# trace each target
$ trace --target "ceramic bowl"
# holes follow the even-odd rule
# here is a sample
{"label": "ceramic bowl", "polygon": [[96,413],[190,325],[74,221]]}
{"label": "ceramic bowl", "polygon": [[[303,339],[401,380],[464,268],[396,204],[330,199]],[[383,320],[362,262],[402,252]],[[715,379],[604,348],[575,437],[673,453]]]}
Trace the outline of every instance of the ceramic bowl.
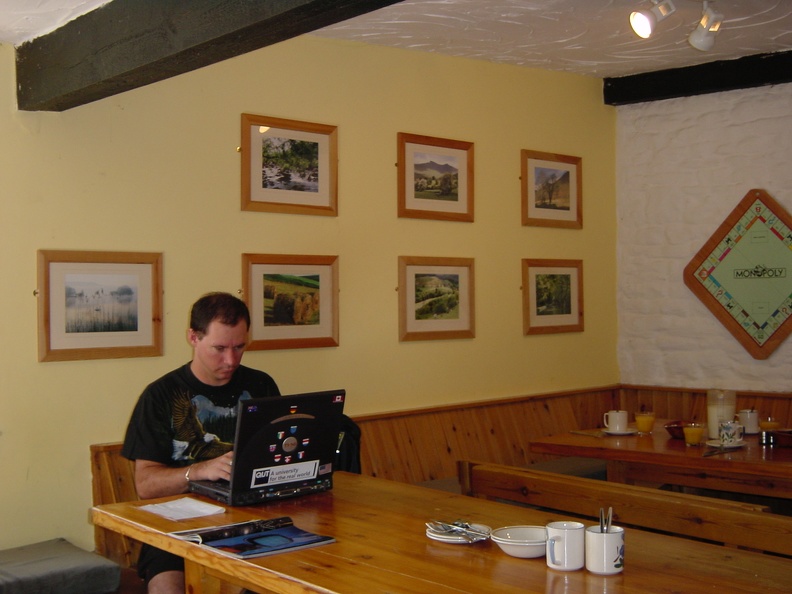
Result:
{"label": "ceramic bowl", "polygon": [[664,426],[667,432],[675,439],[684,439],[684,435],[683,428],[686,423],[679,420],[667,422]]}
{"label": "ceramic bowl", "polygon": [[547,537],[545,526],[509,526],[493,530],[490,535],[491,540],[497,544],[504,552],[511,556],[522,558],[535,558],[545,556],[546,552],[545,546]]}

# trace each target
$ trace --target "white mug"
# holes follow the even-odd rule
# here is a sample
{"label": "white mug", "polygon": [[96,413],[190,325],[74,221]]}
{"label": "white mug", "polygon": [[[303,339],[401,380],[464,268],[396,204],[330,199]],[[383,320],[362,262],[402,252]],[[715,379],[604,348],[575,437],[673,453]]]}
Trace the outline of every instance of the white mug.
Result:
{"label": "white mug", "polygon": [[585,538],[585,565],[587,570],[595,574],[606,575],[620,573],[624,566],[624,549],[625,535],[623,527],[611,526],[608,532],[602,532],[600,525],[586,527]]}
{"label": "white mug", "polygon": [[614,432],[623,432],[627,430],[628,422],[628,412],[621,410],[610,410],[603,415],[603,423],[606,428]]}
{"label": "white mug", "polygon": [[584,566],[584,555],[585,547],[584,536],[585,526],[579,522],[558,521],[549,523],[547,527],[548,539],[546,545],[546,562],[548,567],[563,571],[570,571],[579,569]]}
{"label": "white mug", "polygon": [[744,429],[742,425],[735,421],[723,421],[719,423],[718,435],[721,446],[727,446],[734,445],[742,441]]}
{"label": "white mug", "polygon": [[744,432],[747,434],[755,434],[759,432],[758,418],[758,411],[751,409],[743,409],[738,412],[738,417],[739,421],[744,427]]}

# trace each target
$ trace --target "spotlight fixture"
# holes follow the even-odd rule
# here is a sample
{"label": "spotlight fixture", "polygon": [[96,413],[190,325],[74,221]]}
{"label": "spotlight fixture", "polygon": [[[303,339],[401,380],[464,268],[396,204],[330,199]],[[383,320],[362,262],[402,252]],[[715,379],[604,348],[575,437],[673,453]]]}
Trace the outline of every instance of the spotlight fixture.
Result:
{"label": "spotlight fixture", "polygon": [[724,16],[709,8],[706,1],[703,2],[703,11],[701,19],[696,27],[689,37],[688,40],[691,46],[701,51],[708,51],[713,47],[715,40],[715,35],[719,30],[723,22]]}
{"label": "spotlight fixture", "polygon": [[670,15],[676,10],[672,0],[651,0],[654,5],[651,9],[646,9],[632,12],[630,15],[630,24],[636,34],[640,37],[645,39],[650,37],[656,25]]}

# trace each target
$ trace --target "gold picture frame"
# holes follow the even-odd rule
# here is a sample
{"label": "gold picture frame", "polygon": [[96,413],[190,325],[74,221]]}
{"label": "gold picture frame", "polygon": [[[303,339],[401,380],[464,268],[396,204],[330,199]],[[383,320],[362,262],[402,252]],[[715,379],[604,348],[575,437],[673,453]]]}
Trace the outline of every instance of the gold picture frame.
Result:
{"label": "gold picture frame", "polygon": [[399,272],[399,336],[401,341],[456,339],[475,338],[475,326],[474,258],[445,258],[400,256],[398,260]]}
{"label": "gold picture frame", "polygon": [[406,218],[432,219],[449,221],[474,222],[474,146],[472,142],[454,140],[404,133],[397,133],[398,216]]}
{"label": "gold picture frame", "polygon": [[250,342],[247,350],[259,350],[334,347],[339,345],[338,256],[265,254],[253,254],[247,253],[242,255],[243,276],[243,294],[251,314]]}
{"label": "gold picture frame", "polygon": [[336,126],[248,114],[241,115],[241,186],[242,210],[251,211],[328,216],[338,216],[338,143]]}
{"label": "gold picture frame", "polygon": [[521,185],[522,207],[522,225],[579,229],[583,228],[582,205],[582,158],[546,152],[523,149],[521,153]]}
{"label": "gold picture frame", "polygon": [[38,264],[38,357],[40,362],[158,356],[162,356],[162,253],[57,250],[39,250],[37,254]]}
{"label": "gold picture frame", "polygon": [[583,306],[583,273],[582,260],[548,259],[522,259],[523,329],[525,335],[573,332],[580,332],[584,331]]}

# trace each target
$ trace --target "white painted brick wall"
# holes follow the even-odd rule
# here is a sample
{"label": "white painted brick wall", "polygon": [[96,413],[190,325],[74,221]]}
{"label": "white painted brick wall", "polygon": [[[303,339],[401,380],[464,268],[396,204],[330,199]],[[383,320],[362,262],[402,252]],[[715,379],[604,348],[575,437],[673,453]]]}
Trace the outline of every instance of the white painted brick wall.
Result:
{"label": "white painted brick wall", "polygon": [[619,323],[618,353],[622,383],[704,388],[713,387],[767,391],[792,391],[792,335],[766,360],[755,360],[682,282],[682,270],[749,190],[762,187],[792,214],[792,84],[773,86],[619,107],[617,122],[618,311]]}

